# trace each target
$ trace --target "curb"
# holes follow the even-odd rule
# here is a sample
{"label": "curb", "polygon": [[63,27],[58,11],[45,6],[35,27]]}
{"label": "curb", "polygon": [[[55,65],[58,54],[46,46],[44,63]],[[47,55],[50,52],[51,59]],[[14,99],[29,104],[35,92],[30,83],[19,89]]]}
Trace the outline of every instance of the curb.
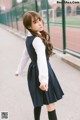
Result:
{"label": "curb", "polygon": [[26,35],[25,35],[22,33],[21,33],[15,29],[13,29],[7,26],[3,25],[0,24],[0,27],[15,35],[25,40],[26,39]]}
{"label": "curb", "polygon": [[80,59],[77,58],[71,55],[67,54],[63,56],[62,55],[61,60],[62,60],[70,65],[80,71]]}

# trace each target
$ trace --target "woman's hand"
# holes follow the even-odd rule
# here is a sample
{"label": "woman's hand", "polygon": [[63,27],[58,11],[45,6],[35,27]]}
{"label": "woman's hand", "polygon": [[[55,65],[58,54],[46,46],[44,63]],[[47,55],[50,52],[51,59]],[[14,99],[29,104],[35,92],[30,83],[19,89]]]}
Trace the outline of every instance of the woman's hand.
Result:
{"label": "woman's hand", "polygon": [[19,76],[18,72],[17,74],[16,72],[15,76]]}
{"label": "woman's hand", "polygon": [[41,83],[39,87],[40,89],[44,91],[48,91],[48,84],[44,83]]}

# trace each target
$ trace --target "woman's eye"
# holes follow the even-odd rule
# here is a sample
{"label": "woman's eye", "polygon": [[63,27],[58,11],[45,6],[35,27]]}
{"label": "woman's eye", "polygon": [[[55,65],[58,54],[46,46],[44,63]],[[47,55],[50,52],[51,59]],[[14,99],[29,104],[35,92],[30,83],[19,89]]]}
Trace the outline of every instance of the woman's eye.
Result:
{"label": "woman's eye", "polygon": [[39,20],[40,21],[41,21],[40,17]]}
{"label": "woman's eye", "polygon": [[37,20],[33,22],[36,23],[34,24],[38,23],[38,20]]}
{"label": "woman's eye", "polygon": [[38,21],[34,21],[35,25],[37,22]]}
{"label": "woman's eye", "polygon": [[40,19],[38,19],[34,21],[35,24],[39,22],[40,21],[42,20]]}

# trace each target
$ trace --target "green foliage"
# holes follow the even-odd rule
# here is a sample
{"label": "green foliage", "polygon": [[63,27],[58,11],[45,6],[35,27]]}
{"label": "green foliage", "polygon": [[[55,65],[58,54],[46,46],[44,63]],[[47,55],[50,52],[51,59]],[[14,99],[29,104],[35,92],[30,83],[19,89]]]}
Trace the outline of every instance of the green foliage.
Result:
{"label": "green foliage", "polygon": [[15,7],[17,4],[16,0],[12,0],[12,7]]}
{"label": "green foliage", "polygon": [[[16,7],[14,6],[18,5],[17,0],[12,0],[12,7]],[[27,0],[22,0],[23,3],[29,1]]]}
{"label": "green foliage", "polygon": [[25,12],[28,10],[34,10],[35,12],[35,4],[33,3],[29,4],[26,4],[24,7],[24,8],[26,11]]}
{"label": "green foliage", "polygon": [[21,2],[27,2],[29,0],[24,0]]}
{"label": "green foliage", "polygon": [[[47,7],[47,0],[43,0],[45,1],[41,0],[41,9],[46,9]],[[48,6],[49,10],[51,7],[48,2]]]}

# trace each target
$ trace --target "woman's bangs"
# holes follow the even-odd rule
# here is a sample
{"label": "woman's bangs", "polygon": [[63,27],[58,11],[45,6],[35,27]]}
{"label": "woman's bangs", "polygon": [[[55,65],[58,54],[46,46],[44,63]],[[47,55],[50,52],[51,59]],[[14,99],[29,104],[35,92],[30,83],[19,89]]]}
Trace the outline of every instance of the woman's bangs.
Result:
{"label": "woman's bangs", "polygon": [[42,20],[40,16],[39,15],[35,15],[33,18],[34,23],[35,22],[39,19],[40,20]]}

